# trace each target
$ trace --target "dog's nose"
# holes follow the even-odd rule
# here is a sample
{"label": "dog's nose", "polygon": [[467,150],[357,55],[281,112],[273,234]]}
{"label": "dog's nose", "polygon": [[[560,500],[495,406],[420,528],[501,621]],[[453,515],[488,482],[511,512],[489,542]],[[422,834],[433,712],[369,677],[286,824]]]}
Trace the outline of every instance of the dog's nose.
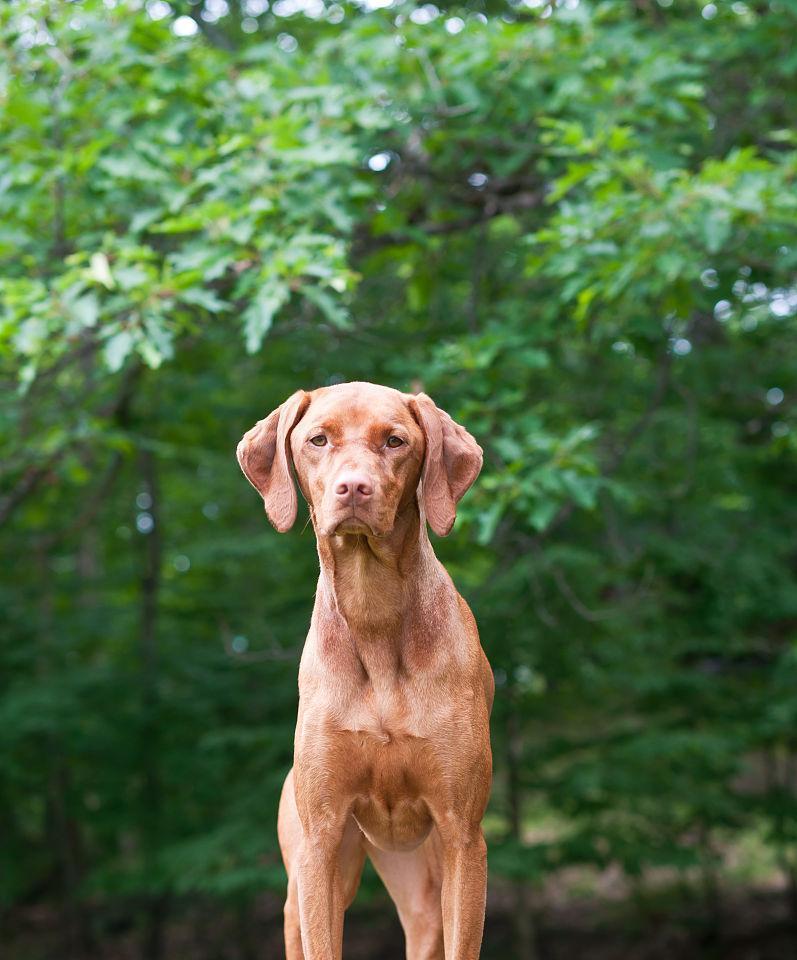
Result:
{"label": "dog's nose", "polygon": [[355,472],[346,472],[339,475],[335,483],[335,494],[338,499],[344,501],[351,501],[355,503],[365,500],[371,497],[373,493],[373,486],[366,474]]}

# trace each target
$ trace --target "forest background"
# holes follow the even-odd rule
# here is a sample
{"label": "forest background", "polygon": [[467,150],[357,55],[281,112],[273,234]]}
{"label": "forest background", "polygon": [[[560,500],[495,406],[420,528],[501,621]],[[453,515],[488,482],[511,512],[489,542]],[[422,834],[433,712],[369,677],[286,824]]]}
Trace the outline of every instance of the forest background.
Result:
{"label": "forest background", "polygon": [[[794,957],[797,922],[797,193],[797,3],[792,0],[577,0],[440,4],[266,0],[11,0],[0,8],[0,556],[0,937],[10,960],[189,957],[231,960],[279,957],[282,874],[274,831],[279,786],[291,759],[298,658],[311,607],[317,561],[309,528],[278,537],[234,461],[239,436],[296,389],[360,378],[428,392],[484,445],[485,468],[438,552],[474,609],[498,685],[493,721],[495,787],[487,821],[491,878],[485,958]],[[391,906],[370,874],[347,925],[347,957],[402,956]]]}

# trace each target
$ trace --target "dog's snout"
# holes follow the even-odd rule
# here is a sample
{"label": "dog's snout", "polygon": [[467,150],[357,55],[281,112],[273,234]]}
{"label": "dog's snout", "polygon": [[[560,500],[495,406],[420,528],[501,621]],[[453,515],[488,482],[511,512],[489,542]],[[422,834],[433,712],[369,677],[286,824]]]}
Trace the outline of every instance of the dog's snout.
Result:
{"label": "dog's snout", "polygon": [[351,501],[356,503],[371,497],[373,493],[373,485],[367,475],[357,472],[346,472],[339,475],[335,483],[335,494],[338,499],[344,501]]}

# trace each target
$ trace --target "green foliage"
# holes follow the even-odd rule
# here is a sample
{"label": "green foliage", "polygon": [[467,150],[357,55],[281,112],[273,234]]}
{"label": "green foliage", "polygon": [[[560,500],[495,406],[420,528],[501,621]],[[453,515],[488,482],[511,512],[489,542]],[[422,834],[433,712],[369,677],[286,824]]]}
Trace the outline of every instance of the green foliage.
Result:
{"label": "green foliage", "polygon": [[[203,894],[235,899],[282,882],[274,827],[279,786],[291,759],[297,657],[311,606],[315,558],[309,533],[275,536],[232,457],[238,436],[297,387],[364,378],[429,392],[482,441],[485,473],[462,505],[456,533],[438,549],[475,610],[496,677],[493,872],[537,883],[566,865],[619,866],[631,877],[662,866],[686,873],[718,869],[720,848],[760,830],[783,871],[795,873],[795,633],[796,269],[795,3],[594,3],[418,10],[344,7],[194,20],[194,36],[174,36],[181,5],[157,21],[138,2],[19,2],[0,11],[0,361],[3,378],[3,640],[0,646],[0,795],[5,815],[0,892],[4,904],[45,895],[114,898]],[[538,840],[531,811],[556,811],[559,828]]]}

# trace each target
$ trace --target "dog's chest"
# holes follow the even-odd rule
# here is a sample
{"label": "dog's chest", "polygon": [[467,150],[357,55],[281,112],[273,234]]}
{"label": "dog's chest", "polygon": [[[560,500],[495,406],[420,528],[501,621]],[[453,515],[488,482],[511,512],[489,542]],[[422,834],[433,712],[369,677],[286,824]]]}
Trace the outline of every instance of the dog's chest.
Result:
{"label": "dog's chest", "polygon": [[424,798],[428,788],[428,775],[433,763],[429,725],[429,709],[425,710],[412,685],[365,685],[349,703],[345,715],[340,717],[340,736],[351,764],[358,772],[352,814],[366,837],[378,848],[386,850],[405,850],[415,848],[427,835],[433,822]]}
{"label": "dog's chest", "polygon": [[402,745],[406,749],[409,741],[416,739],[423,740],[431,735],[434,721],[434,707],[428,700],[424,701],[423,691],[415,684],[406,680],[392,679],[379,682],[365,682],[349,689],[348,695],[339,702],[338,728],[360,736],[363,749],[370,749],[376,746]]}
{"label": "dog's chest", "polygon": [[434,765],[429,740],[402,732],[402,727],[385,716],[383,723],[373,723],[373,732],[363,728],[344,734],[349,744],[348,753],[359,774],[354,792],[352,813],[361,830],[373,845],[384,850],[411,850],[423,841],[431,829],[432,819],[425,798],[428,792],[431,769]]}

